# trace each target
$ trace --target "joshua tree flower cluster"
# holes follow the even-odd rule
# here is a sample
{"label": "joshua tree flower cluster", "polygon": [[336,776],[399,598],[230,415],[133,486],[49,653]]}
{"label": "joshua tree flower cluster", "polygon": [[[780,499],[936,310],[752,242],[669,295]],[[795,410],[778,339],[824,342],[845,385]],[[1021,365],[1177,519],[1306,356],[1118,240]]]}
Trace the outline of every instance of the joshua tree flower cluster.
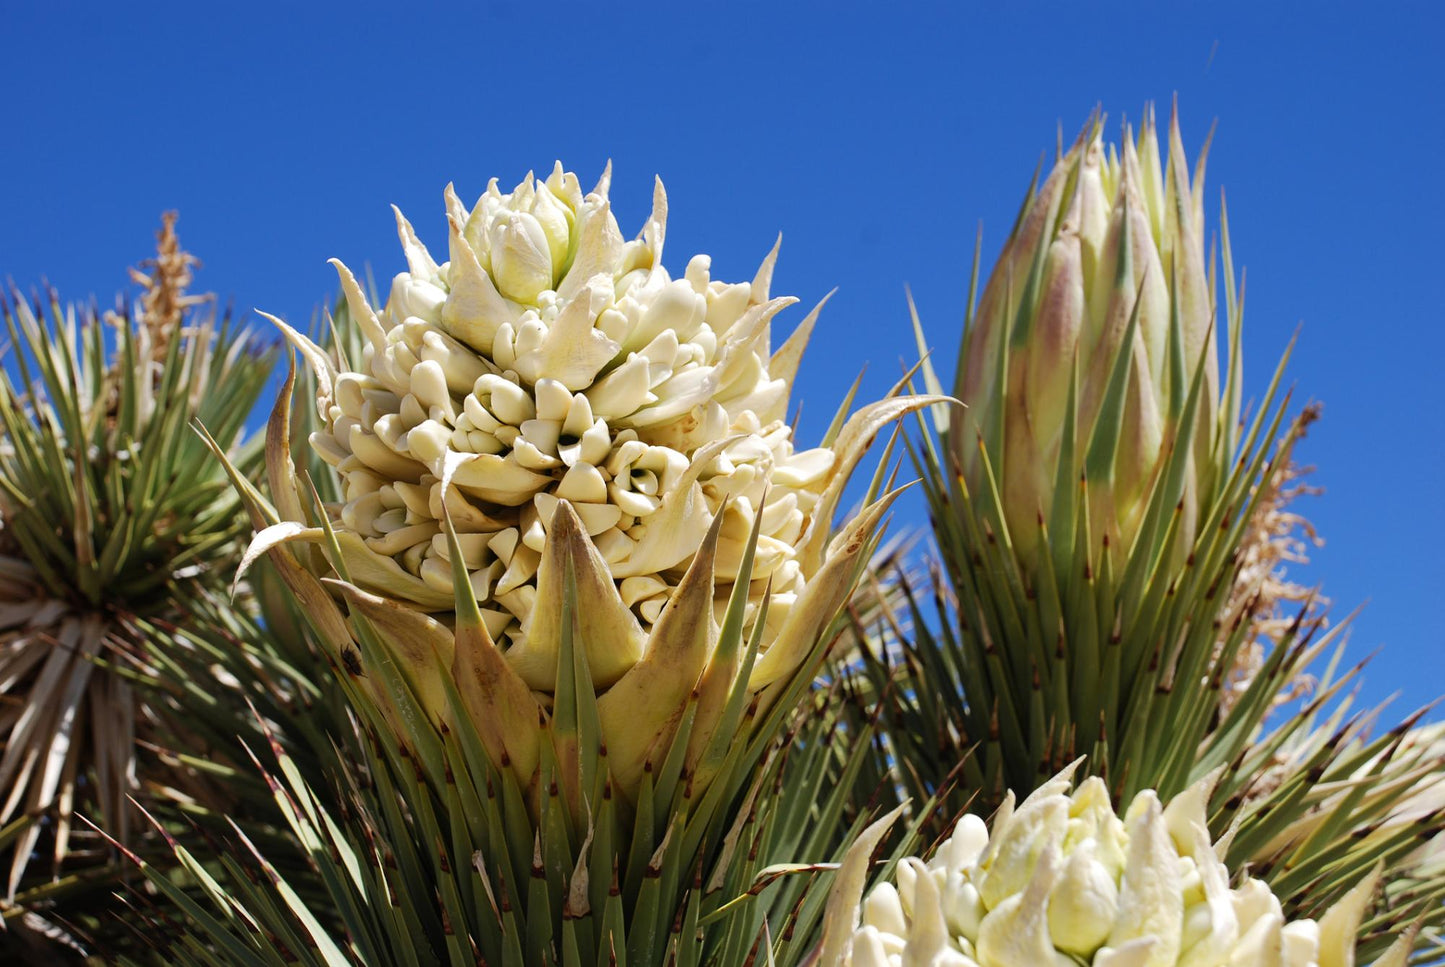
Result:
{"label": "joshua tree flower cluster", "polygon": [[[1016,808],[1010,794],[988,827],[978,816],[965,814],[928,862],[909,856],[859,902],[869,855],[897,816],[887,816],[862,834],[846,859],[832,894],[821,962],[870,967],[912,962],[957,967],[1033,967],[1085,963],[1106,967],[1218,967],[1235,964],[1265,967],[1337,967],[1354,963],[1354,938],[1378,874],[1353,889],[1320,920],[1288,918],[1267,883],[1247,875],[1234,884],[1225,861],[1227,842],[1211,843],[1205,808],[1212,789],[1206,778],[1164,806],[1152,790],[1139,793],[1122,817],[1114,813],[1105,783],[1096,776],[1087,778],[1070,794],[1072,766],[1035,790]],[[1375,967],[1404,967],[1414,934],[1393,945]]]}

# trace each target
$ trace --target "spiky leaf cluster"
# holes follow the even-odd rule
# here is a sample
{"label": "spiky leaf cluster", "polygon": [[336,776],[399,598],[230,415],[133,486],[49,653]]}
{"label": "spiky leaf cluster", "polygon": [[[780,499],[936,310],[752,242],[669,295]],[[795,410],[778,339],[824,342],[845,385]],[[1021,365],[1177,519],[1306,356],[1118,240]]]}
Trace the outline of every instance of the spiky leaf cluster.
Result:
{"label": "spiky leaf cluster", "polygon": [[255,466],[259,447],[239,448],[245,421],[269,374],[275,356],[230,318],[217,318],[213,301],[186,294],[193,258],[180,249],[168,215],[156,258],[134,275],[144,291],[137,303],[103,314],[94,306],[63,306],[53,291],[31,303],[15,290],[3,305],[11,352],[0,382],[0,688],[3,692],[0,819],[8,862],[7,897],[15,901],[31,861],[43,855],[45,873],[54,874],[69,855],[79,864],[109,865],[109,851],[72,822],[81,809],[127,839],[132,825],[126,797],[139,792],[135,743],[152,741],[156,712],[134,688],[168,648],[185,648],[174,636],[149,634],[155,623],[177,625],[190,600],[227,586],[247,523],[240,501],[191,423],[201,419],[241,466]]}

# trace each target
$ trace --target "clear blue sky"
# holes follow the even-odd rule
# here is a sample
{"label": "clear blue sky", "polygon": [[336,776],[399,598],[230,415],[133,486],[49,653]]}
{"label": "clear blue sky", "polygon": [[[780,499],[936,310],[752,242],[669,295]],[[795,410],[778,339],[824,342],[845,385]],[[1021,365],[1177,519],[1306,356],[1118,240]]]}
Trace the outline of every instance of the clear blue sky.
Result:
{"label": "clear blue sky", "polygon": [[161,210],[179,208],[182,241],[205,259],[202,286],[303,322],[335,287],[327,257],[372,264],[383,279],[402,264],[387,203],[399,203],[425,237],[444,245],[441,190],[450,179],[472,198],[494,174],[507,186],[560,157],[586,180],[614,159],[614,207],[628,232],[645,220],[653,173],[662,174],[672,199],[667,261],[676,272],[696,250],[713,254],[715,277],[747,279],[780,230],[785,238],[774,289],[811,303],[838,285],[800,379],[805,440],[814,440],[857,369],[871,362],[864,394],[880,394],[912,353],[902,289],[910,283],[943,360],[955,351],[975,228],[983,221],[987,260],[997,251],[1040,153],[1052,148],[1059,123],[1071,134],[1097,102],[1116,120],[1179,93],[1190,153],[1219,119],[1209,170],[1212,219],[1221,185],[1227,188],[1236,256],[1249,270],[1245,365],[1257,389],[1298,323],[1305,324],[1292,372],[1300,397],[1325,400],[1325,416],[1301,451],[1329,492],[1306,507],[1328,541],[1308,573],[1343,610],[1369,599],[1353,635],[1354,654],[1386,646],[1368,673],[1367,699],[1401,691],[1397,713],[1432,699],[1445,682],[1440,550],[1445,545],[1440,414],[1444,197],[1436,167],[1445,151],[1439,54],[1445,26],[1435,4],[1274,4],[1089,5],[989,3],[971,11],[903,4],[483,4],[425,9],[419,4],[83,4],[57,1],[0,8],[5,145],[0,154],[0,272],[26,286],[46,276],[71,297],[108,296],[125,283],[125,267],[148,253]]}

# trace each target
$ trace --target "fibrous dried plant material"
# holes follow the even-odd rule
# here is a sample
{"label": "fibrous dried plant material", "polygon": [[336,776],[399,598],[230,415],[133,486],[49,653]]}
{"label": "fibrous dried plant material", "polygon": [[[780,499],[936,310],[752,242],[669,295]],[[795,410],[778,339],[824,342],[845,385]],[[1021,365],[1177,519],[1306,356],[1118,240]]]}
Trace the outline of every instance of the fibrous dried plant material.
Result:
{"label": "fibrous dried plant material", "polygon": [[[178,213],[172,211],[162,214],[162,227],[157,234],[157,256],[144,260],[139,267],[130,270],[130,277],[142,290],[137,309],[137,317],[150,334],[150,350],[152,361],[161,362],[166,358],[170,339],[180,332],[185,314],[196,306],[211,301],[214,297],[208,294],[191,294],[187,291],[193,280],[192,268],[201,266],[200,260],[182,248],[175,230]],[[124,325],[123,319],[111,315],[111,322]]]}
{"label": "fibrous dried plant material", "polygon": [[72,817],[82,810],[125,839],[133,829],[126,796],[138,793],[134,742],[143,717],[133,680],[147,665],[147,648],[164,646],[136,635],[134,622],[178,617],[189,598],[226,585],[239,554],[246,518],[190,420],[200,418],[227,448],[239,439],[247,413],[264,383],[272,358],[215,315],[186,314],[199,300],[185,291],[194,260],[180,248],[168,215],[133,317],[121,310],[109,334],[94,310],[62,307],[53,292],[32,304],[14,290],[3,306],[13,357],[0,382],[0,685],[0,790],[0,826],[10,823],[6,895],[13,901],[40,846],[46,873],[54,875],[67,859],[103,863],[109,852],[95,837],[77,831]]}
{"label": "fibrous dried plant material", "polygon": [[[1225,712],[1246,692],[1265,663],[1266,657],[1289,634],[1299,617],[1313,626],[1326,627],[1328,601],[1314,589],[1293,581],[1287,570],[1288,564],[1307,565],[1309,547],[1323,544],[1309,520],[1293,508],[1297,498],[1322,492],[1304,481],[1314,468],[1297,465],[1286,453],[1287,462],[1279,463],[1273,473],[1259,484],[1260,496],[1240,544],[1240,566],[1224,611],[1226,626],[1242,618],[1250,627],[1224,683],[1220,701]],[[1309,695],[1315,680],[1305,673],[1286,686],[1275,698],[1278,705]],[[1303,437],[1305,429],[1319,417],[1319,404],[1306,407],[1296,419],[1298,431],[1285,441],[1291,443]]]}

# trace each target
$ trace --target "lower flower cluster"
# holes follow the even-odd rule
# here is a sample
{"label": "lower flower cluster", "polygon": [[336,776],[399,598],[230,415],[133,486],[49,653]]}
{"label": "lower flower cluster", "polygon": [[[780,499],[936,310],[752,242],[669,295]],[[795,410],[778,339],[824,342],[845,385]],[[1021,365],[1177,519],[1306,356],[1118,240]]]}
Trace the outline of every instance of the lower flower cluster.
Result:
{"label": "lower flower cluster", "polygon": [[[1279,901],[1264,881],[1247,876],[1233,886],[1224,859],[1224,842],[1212,843],[1204,814],[1210,788],[1207,778],[1165,805],[1148,789],[1136,796],[1122,818],[1114,812],[1104,781],[1092,776],[1071,792],[1071,766],[1015,807],[1010,794],[989,827],[978,817],[966,814],[929,860],[902,859],[893,876],[862,898],[870,857],[899,812],[884,817],[863,833],[847,855],[831,896],[820,964],[832,967],[1056,967],[1087,964],[1099,967],[1343,967],[1354,964],[1354,935],[1375,885],[1373,876],[1346,895],[1320,920],[1286,920]],[[1375,967],[1404,967],[1409,947],[1397,944]]]}

